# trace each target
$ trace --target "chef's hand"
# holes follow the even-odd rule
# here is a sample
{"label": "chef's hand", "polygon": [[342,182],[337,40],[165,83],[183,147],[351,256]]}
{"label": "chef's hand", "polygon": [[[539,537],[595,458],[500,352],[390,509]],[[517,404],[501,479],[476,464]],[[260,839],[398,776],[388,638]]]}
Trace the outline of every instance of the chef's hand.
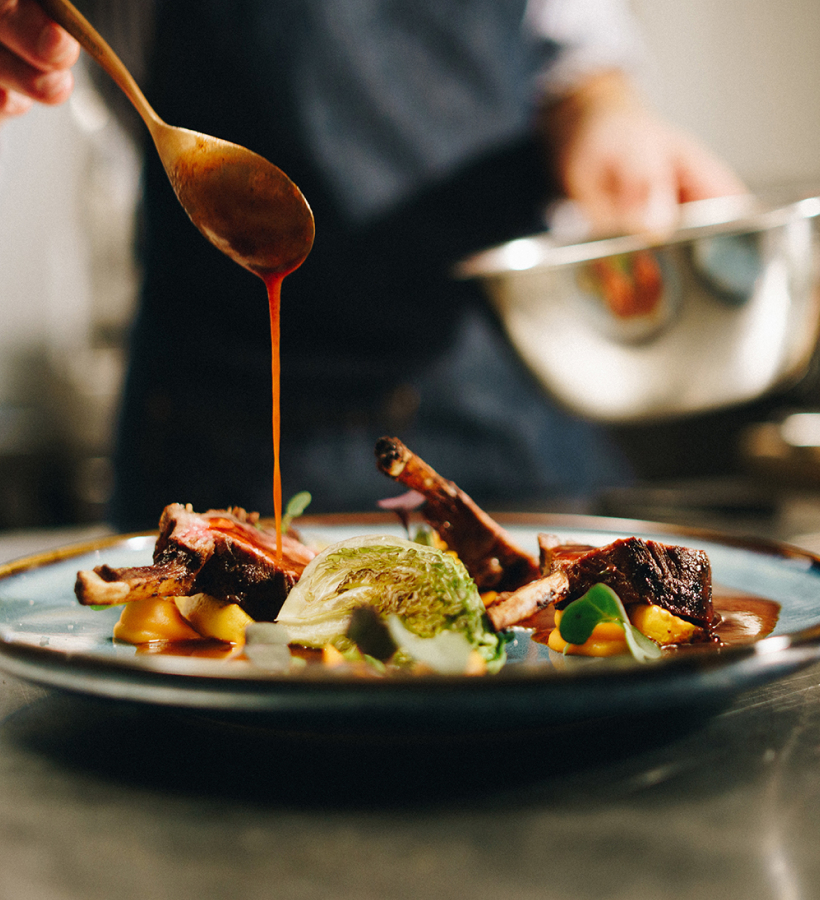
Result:
{"label": "chef's hand", "polygon": [[568,198],[577,204],[593,234],[640,233],[665,234],[675,228],[679,203],[747,192],[745,186],[725,164],[688,134],[675,129],[648,110],[623,74],[615,71],[596,75],[544,113],[548,140],[551,144],[559,180]]}
{"label": "chef's hand", "polygon": [[0,0],[0,122],[28,111],[35,101],[51,105],[66,101],[73,87],[73,77],[70,69],[79,57],[80,49],[78,43],[47,16],[36,0]]}

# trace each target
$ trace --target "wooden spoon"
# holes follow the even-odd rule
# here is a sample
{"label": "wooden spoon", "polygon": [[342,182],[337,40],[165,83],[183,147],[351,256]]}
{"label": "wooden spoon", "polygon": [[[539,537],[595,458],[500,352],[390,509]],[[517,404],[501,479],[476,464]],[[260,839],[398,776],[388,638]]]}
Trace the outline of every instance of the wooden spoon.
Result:
{"label": "wooden spoon", "polygon": [[78,41],[112,78],[132,103],[146,124],[177,197],[194,224],[214,245],[239,264],[265,279],[284,275],[298,267],[308,255],[314,239],[314,218],[308,203],[296,185],[278,168],[257,154],[241,146],[207,135],[167,124],[154,111],[126,67],[100,35],[68,0],[38,0],[46,12]]}

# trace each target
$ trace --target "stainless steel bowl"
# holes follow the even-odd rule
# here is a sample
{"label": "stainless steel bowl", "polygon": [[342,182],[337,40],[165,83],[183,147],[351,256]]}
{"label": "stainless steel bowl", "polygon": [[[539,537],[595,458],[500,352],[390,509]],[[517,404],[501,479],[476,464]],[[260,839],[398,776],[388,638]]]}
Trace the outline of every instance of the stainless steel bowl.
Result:
{"label": "stainless steel bowl", "polygon": [[561,246],[547,233],[511,241],[465,260],[458,268],[458,277],[481,279],[522,359],[559,402],[590,419],[622,423],[659,420],[716,410],[750,401],[798,379],[806,370],[820,333],[820,196],[774,205],[749,196],[702,201],[681,206],[681,225],[672,236],[656,241],[633,235]]}

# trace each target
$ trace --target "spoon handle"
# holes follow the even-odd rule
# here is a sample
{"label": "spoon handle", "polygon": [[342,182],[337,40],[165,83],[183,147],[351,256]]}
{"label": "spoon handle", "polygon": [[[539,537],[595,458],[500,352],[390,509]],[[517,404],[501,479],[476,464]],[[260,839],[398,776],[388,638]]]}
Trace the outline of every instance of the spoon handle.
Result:
{"label": "spoon handle", "polygon": [[83,48],[93,57],[123,91],[152,132],[155,126],[163,126],[163,122],[150,105],[131,74],[109,45],[80,12],[67,0],[37,0],[48,14],[53,19],[78,41]]}

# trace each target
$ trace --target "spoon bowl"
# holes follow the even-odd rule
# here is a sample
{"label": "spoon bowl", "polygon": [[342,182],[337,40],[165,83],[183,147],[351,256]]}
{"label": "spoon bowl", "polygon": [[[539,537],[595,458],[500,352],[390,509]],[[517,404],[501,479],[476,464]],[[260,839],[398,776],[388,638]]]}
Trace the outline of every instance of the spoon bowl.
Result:
{"label": "spoon bowl", "polygon": [[315,231],[312,211],[298,187],[277,167],[253,151],[222,139],[168,124],[157,115],[120,59],[94,28],[68,0],[38,0],[45,11],[81,44],[121,88],[145,122],[178,199],[193,223],[207,239],[235,262],[263,278],[282,277],[297,268],[311,251]]}

